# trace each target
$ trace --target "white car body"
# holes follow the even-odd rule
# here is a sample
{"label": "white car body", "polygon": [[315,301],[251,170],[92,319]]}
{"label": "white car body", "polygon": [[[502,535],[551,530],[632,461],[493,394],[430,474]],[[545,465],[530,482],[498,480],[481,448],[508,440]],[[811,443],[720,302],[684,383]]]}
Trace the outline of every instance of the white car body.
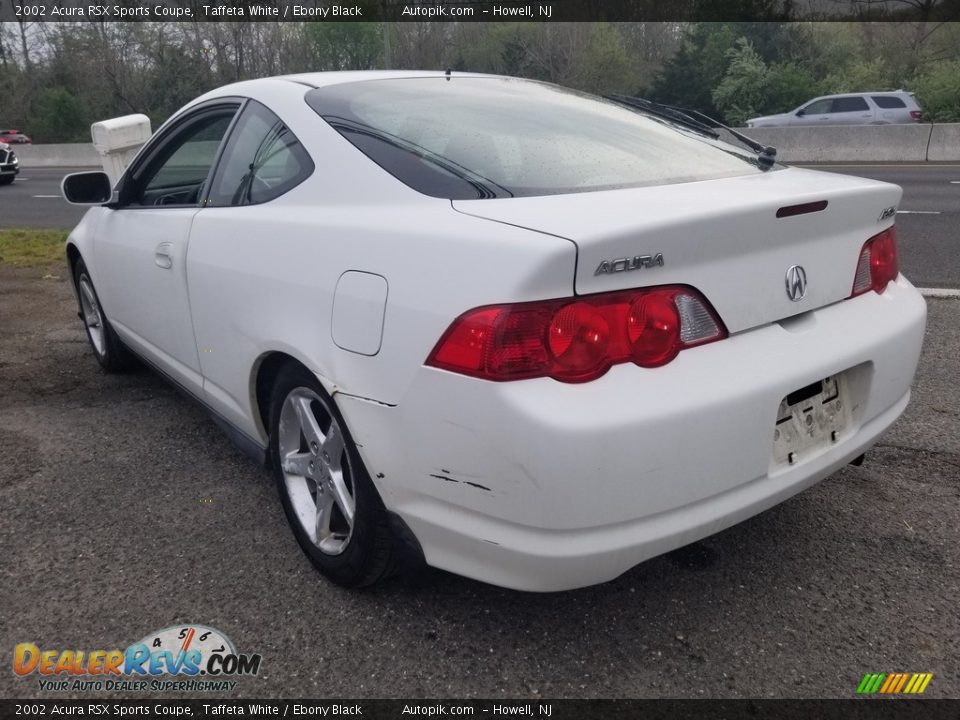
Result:
{"label": "white car body", "polygon": [[789,112],[749,119],[746,125],[751,128],[826,125],[868,125],[907,124],[919,122],[923,114],[913,94],[902,90],[827,95],[815,98]]}
{"label": "white car body", "polygon": [[[159,135],[192,107],[219,97],[254,98],[278,115],[313,157],[317,169],[306,180],[271,202],[246,207],[92,208],[67,240],[70,257],[84,259],[102,306],[122,342],[204,403],[252,453],[263,455],[270,441],[257,376],[275,357],[291,357],[313,373],[336,403],[385,507],[405,522],[430,565],[510,588],[551,592],[610,580],[644,560],[724,529],[803,490],[863,454],[906,408],[924,334],[926,303],[901,274],[884,289],[848,299],[864,241],[891,226],[902,190],[886,183],[791,168],[724,178],[591,192],[505,199],[451,200],[423,195],[382,170],[350,144],[303,100],[312,87],[403,77],[444,77],[439,73],[320,73],[245,82],[213,90],[166,123]],[[456,317],[474,308],[673,283],[695,286],[711,304],[730,334],[723,340],[682,351],[671,363],[653,369],[622,362],[591,382],[568,383],[545,377],[499,383],[425,365],[425,360]],[[774,435],[781,400],[812,382],[843,374],[850,413],[838,437],[788,464],[773,457]],[[664,265],[633,272],[594,274],[599,264],[641,252],[663,253]],[[808,293],[796,303],[785,292],[784,273],[795,264],[806,268]],[[779,207],[829,200],[829,211],[778,218]]]}

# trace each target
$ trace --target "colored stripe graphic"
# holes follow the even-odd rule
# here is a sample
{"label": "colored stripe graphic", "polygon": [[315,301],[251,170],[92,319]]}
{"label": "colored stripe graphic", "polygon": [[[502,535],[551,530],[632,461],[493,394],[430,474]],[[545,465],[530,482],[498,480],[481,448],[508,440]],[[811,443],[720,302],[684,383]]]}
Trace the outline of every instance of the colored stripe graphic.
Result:
{"label": "colored stripe graphic", "polygon": [[887,694],[923,694],[933,677],[932,673],[866,673],[863,677],[856,690],[857,694],[872,694],[876,693]]}
{"label": "colored stripe graphic", "polygon": [[894,673],[894,674],[889,675],[879,691],[881,694],[888,693],[895,684],[898,679],[899,681],[899,674]]}

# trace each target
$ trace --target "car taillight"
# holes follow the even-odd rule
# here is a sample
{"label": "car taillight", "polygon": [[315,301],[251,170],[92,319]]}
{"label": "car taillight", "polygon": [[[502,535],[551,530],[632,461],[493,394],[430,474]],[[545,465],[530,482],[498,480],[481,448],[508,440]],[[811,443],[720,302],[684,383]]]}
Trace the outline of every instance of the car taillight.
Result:
{"label": "car taillight", "polygon": [[922,117],[922,111],[910,111],[910,115],[913,120],[916,121],[920,121]]}
{"label": "car taillight", "polygon": [[864,245],[861,251],[856,271],[851,297],[862,294],[872,289],[878,293],[882,293],[889,282],[895,280],[899,272],[895,230],[893,226],[869,239]]}
{"label": "car taillight", "polygon": [[566,382],[586,382],[602,376],[612,365],[629,362],[649,368],[667,364],[683,349],[721,339],[728,335],[725,328],[702,294],[687,286],[663,286],[572,298],[482,307],[466,312],[453,322],[427,358],[426,365],[489,380],[502,381],[547,377]]}

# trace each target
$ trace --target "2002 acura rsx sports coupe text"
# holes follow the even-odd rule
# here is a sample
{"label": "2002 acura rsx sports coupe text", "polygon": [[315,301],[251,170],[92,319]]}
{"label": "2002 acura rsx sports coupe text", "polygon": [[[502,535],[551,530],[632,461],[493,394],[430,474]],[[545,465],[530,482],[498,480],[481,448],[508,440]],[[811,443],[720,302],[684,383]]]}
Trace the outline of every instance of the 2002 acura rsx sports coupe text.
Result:
{"label": "2002 acura rsx sports coupe text", "polygon": [[858,458],[905,409],[921,346],[927,309],[920,295],[899,272],[893,222],[901,190],[882,182],[785,167],[766,155],[726,144],[688,115],[641,102],[632,106],[530,81],[454,73],[312,73],[237,83],[205,94],[174,115],[142,148],[114,188],[102,172],[68,175],[62,188],[70,201],[94,205],[68,239],[67,250],[83,321],[99,363],[112,372],[136,354],[203,403],[241,446],[271,466],[286,514],[300,545],[323,574],[346,586],[367,585],[386,575],[409,553],[430,565],[499,585],[539,592],[609,581],[647,558],[705,537],[780,502]]}

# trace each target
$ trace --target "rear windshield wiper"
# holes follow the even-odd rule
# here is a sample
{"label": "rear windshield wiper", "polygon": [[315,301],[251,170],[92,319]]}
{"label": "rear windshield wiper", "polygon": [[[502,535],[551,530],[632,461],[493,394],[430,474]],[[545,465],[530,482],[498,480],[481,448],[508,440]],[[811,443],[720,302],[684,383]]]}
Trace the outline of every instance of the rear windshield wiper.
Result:
{"label": "rear windshield wiper", "polygon": [[611,95],[606,98],[648,114],[663,118],[712,138],[719,139],[720,135],[715,128],[724,130],[758,154],[757,161],[762,170],[769,170],[776,161],[777,150],[773,147],[764,145],[709,116],[698,111],[655,102],[647,99],[621,95]]}

